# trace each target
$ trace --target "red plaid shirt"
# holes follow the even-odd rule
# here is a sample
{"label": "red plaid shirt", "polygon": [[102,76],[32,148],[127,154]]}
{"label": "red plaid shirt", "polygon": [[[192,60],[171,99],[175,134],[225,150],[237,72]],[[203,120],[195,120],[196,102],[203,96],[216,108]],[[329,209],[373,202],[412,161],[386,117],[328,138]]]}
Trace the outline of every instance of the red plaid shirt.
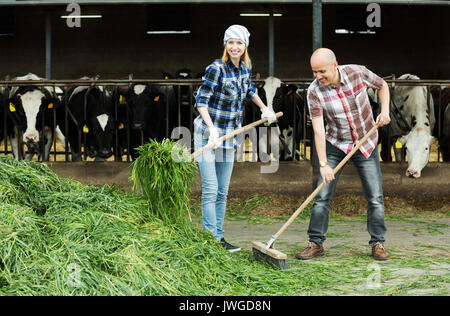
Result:
{"label": "red plaid shirt", "polygon": [[[337,67],[340,74],[340,87],[323,86],[316,78],[311,84],[308,89],[308,101],[309,111],[311,118],[324,117],[326,133],[326,139],[332,144],[346,153],[349,153],[353,147],[375,124],[370,104],[366,90],[366,86],[379,90],[383,85],[383,80],[378,76],[363,66],[357,65],[343,65]],[[359,148],[363,155],[368,158],[377,145],[378,139],[378,133],[377,131]]]}

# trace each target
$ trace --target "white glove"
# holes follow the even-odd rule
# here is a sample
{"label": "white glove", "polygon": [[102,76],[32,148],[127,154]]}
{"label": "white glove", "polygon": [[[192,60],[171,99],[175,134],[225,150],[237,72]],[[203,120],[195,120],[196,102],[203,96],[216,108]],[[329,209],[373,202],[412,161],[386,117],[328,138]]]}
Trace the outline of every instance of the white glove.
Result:
{"label": "white glove", "polygon": [[221,146],[222,145],[222,141],[219,140],[219,135],[218,130],[214,127],[212,128],[210,128],[209,131],[208,145],[212,143],[214,144],[214,147],[212,148],[216,149],[216,148]]}
{"label": "white glove", "polygon": [[266,123],[264,124],[267,126],[277,121],[276,115],[275,114],[273,110],[268,107],[265,107],[263,111],[262,109],[261,119],[267,118],[268,119]]}

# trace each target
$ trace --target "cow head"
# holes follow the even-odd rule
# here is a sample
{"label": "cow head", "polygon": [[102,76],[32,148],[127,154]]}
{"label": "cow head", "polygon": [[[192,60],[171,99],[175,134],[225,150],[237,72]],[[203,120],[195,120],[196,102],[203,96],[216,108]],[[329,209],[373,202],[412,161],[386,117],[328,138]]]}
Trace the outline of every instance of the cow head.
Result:
{"label": "cow head", "polygon": [[22,141],[35,150],[38,145],[43,130],[45,126],[53,126],[53,111],[59,107],[61,103],[51,88],[41,88],[34,86],[29,86],[27,87],[20,87],[17,89],[13,89],[6,108],[9,113],[13,123],[16,126],[20,126],[23,134],[23,138]]}
{"label": "cow head", "polygon": [[154,115],[157,110],[157,104],[163,103],[163,95],[158,91],[149,85],[147,84],[135,84],[128,89],[124,94],[128,108],[129,112],[130,128],[137,130],[144,130],[147,128],[148,120],[151,115]]}
{"label": "cow head", "polygon": [[[189,86],[182,86],[175,88],[175,92],[180,101],[180,104],[182,108],[189,109],[189,105],[194,103],[193,96]],[[182,69],[177,70],[175,74],[175,78],[180,79],[190,79],[194,76],[192,76],[192,72],[190,69],[186,68],[182,68]],[[184,113],[182,114],[188,114],[187,111],[183,111]]]}
{"label": "cow head", "polygon": [[84,107],[85,92],[89,94],[87,95],[86,114],[86,120],[83,125],[82,129],[86,136],[86,147],[88,155],[98,161],[106,160],[113,155],[112,147],[113,148],[115,132],[115,124],[114,117],[110,114],[111,104],[111,97],[109,91],[100,86],[94,88],[81,90],[80,98],[77,100],[81,100]]}
{"label": "cow head", "polygon": [[[283,146],[281,151],[284,155],[284,160],[290,160],[294,158],[295,154],[293,151],[294,143],[297,143],[300,139],[302,135],[303,117],[303,101],[301,95],[297,91],[298,87],[295,85],[290,85],[282,84],[279,89],[281,93],[275,96],[273,104],[273,108],[275,112],[282,111],[284,115],[278,119],[278,125],[280,129],[280,145]],[[295,127],[295,136],[294,133],[294,125]]]}
{"label": "cow head", "polygon": [[175,77],[181,79],[188,79],[192,78],[192,71],[190,69],[186,68],[182,68],[182,69],[177,70],[175,74]]}
{"label": "cow head", "polygon": [[110,115],[106,113],[103,113],[89,118],[88,126],[91,128],[83,128],[84,133],[90,133],[90,137],[87,140],[87,145],[88,153],[91,158],[95,157],[97,161],[100,160],[105,160],[112,156],[113,154],[112,150],[114,142],[115,128],[114,118]]}
{"label": "cow head", "polygon": [[404,136],[399,139],[403,146],[406,147],[406,151],[408,159],[408,167],[406,171],[406,176],[415,178],[419,178],[421,175],[421,171],[427,164],[429,160],[431,144],[434,142],[434,137],[432,137],[427,129],[420,127],[414,128],[411,132]]}

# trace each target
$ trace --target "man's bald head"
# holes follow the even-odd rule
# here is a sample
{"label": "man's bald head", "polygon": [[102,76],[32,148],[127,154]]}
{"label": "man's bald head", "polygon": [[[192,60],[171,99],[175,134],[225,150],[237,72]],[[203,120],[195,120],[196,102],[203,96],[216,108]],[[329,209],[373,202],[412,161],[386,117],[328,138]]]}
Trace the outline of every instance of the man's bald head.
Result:
{"label": "man's bald head", "polygon": [[339,84],[339,73],[337,69],[338,65],[335,55],[331,49],[325,48],[319,48],[312,54],[310,62],[311,64],[311,68],[315,77],[321,84],[325,86],[332,85],[334,86]]}
{"label": "man's bald head", "polygon": [[326,65],[334,64],[335,61],[336,63],[336,57],[333,51],[327,48],[320,48],[316,50],[315,50],[311,57],[311,65],[315,64]]}

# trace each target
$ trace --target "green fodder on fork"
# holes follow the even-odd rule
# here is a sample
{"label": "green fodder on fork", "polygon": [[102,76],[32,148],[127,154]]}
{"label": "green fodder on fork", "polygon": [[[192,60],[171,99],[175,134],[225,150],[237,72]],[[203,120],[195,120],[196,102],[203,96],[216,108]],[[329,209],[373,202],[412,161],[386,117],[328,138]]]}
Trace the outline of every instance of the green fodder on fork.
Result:
{"label": "green fodder on fork", "polygon": [[151,203],[150,207],[153,214],[164,221],[170,223],[177,223],[184,221],[190,215],[189,211],[190,207],[190,190],[196,168],[196,164],[186,153],[184,149],[175,142],[165,139],[160,143],[153,140],[136,149],[140,155],[132,164],[132,169],[130,178],[133,182],[133,189],[141,192],[146,199]]}

